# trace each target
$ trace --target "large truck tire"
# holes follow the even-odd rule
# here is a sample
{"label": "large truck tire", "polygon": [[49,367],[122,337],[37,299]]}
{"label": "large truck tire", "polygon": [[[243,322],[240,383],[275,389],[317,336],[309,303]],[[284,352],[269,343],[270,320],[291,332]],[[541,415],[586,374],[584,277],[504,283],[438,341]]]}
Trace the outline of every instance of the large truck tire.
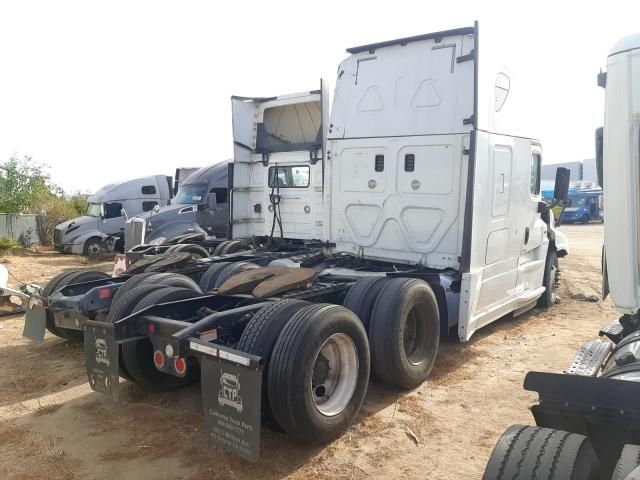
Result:
{"label": "large truck tire", "polygon": [[[131,314],[136,305],[145,297],[150,293],[167,287],[166,286],[146,283],[135,286],[116,298],[115,295],[105,321],[109,323],[113,323]],[[128,380],[133,381],[133,379],[129,373],[124,362],[122,352],[122,345],[119,345],[119,370],[120,376]]]}
{"label": "large truck tire", "polygon": [[229,265],[224,269],[220,272],[215,281],[214,288],[218,288],[224,284],[228,280],[232,277],[240,273],[253,269],[259,268],[259,266],[253,263],[249,262],[236,262]]}
{"label": "large truck tire", "polygon": [[559,480],[598,480],[600,476],[600,466],[591,443],[587,437],[559,430],[531,426],[513,425],[504,432],[493,450],[484,473],[483,480],[532,479]]}
{"label": "large truck tire", "polygon": [[353,422],[363,403],[368,384],[370,363],[369,350],[366,333],[362,324],[355,314],[342,306],[327,304],[312,304],[301,309],[286,323],[275,344],[269,365],[268,378],[268,396],[272,412],[279,425],[294,438],[309,443],[324,443],[335,438]]}
{"label": "large truck tire", "polygon": [[[122,356],[126,370],[132,378],[144,388],[151,391],[169,391],[181,388],[194,383],[199,379],[199,368],[196,360],[192,358],[188,359],[187,372],[183,378],[161,372],[156,368],[153,359],[154,352],[153,345],[149,338],[140,340],[122,343]],[[156,304],[198,297],[199,293],[189,289],[174,287],[166,287],[150,293],[143,298],[134,309],[133,313]]]}
{"label": "large truck tire", "polygon": [[211,265],[205,273],[201,276],[199,283],[202,292],[207,292],[215,287],[216,281],[221,272],[228,266],[232,264],[232,262],[219,262]]}
{"label": "large truck tire", "polygon": [[217,245],[212,253],[212,256],[218,256],[222,255],[222,250],[232,241],[222,241],[221,243]]}
{"label": "large truck tire", "polygon": [[626,444],[623,448],[620,456],[613,473],[612,480],[626,480],[631,473],[640,466],[640,446],[636,445]]}
{"label": "large truck tire", "polygon": [[221,255],[225,255],[239,252],[249,250],[244,242],[238,240],[234,240],[227,243],[221,250]]}
{"label": "large truck tire", "polygon": [[202,292],[198,284],[190,278],[184,275],[177,273],[165,272],[161,273],[157,272],[147,272],[135,276],[126,281],[117,291],[113,300],[112,305],[122,296],[139,285],[146,284],[154,284],[177,287],[188,288],[201,293]]}
{"label": "large truck tire", "polygon": [[209,252],[203,247],[199,245],[189,244],[177,244],[179,245],[174,245],[168,249],[167,249],[166,253],[186,252],[191,254],[194,259],[203,258],[209,258]]}
{"label": "large truck tire", "polygon": [[559,278],[559,263],[557,254],[555,250],[550,250],[547,256],[543,278],[543,286],[545,287],[545,291],[539,299],[537,303],[538,307],[546,309],[551,308],[557,300],[556,289]]}
{"label": "large truck tire", "polygon": [[94,256],[100,254],[102,250],[103,240],[99,237],[91,237],[85,241],[83,248],[83,255],[88,256]]}
{"label": "large truck tire", "polygon": [[343,306],[351,310],[359,317],[368,332],[371,314],[376,300],[382,288],[390,279],[385,276],[382,277],[376,276],[374,277],[366,277],[359,280],[351,287],[343,302]]}
{"label": "large truck tire", "polygon": [[[108,274],[100,271],[92,270],[80,270],[78,271],[66,272],[55,277],[52,280],[43,291],[43,295],[45,298],[69,285],[77,283],[81,283],[110,278]],[[46,327],[49,332],[61,338],[81,343],[84,338],[83,332],[80,330],[69,329],[56,326],[52,313],[47,311],[46,318]]]}
{"label": "large truck tire", "polygon": [[383,286],[373,307],[369,329],[369,334],[373,371],[385,383],[407,389],[415,388],[425,380],[432,369],[439,348],[440,325],[439,311],[435,294],[429,285],[421,279],[393,278]]}
{"label": "large truck tire", "polygon": [[268,368],[274,346],[281,331],[294,314],[304,307],[309,305],[309,302],[298,300],[279,300],[260,309],[249,321],[244,330],[237,346],[238,350],[261,357],[264,363],[262,386],[262,413],[263,419],[267,425],[276,428],[281,428],[276,422],[270,407],[268,397]]}

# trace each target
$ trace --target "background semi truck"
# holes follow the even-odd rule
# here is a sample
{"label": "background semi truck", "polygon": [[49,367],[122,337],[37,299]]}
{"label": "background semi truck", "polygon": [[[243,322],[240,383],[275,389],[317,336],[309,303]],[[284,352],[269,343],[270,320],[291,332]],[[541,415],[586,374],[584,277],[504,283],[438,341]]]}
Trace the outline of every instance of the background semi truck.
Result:
{"label": "background semi truck", "polygon": [[[119,286],[106,319],[84,322],[85,357],[90,387],[117,397],[121,374],[152,390],[176,389],[201,378],[206,430],[219,445],[254,461],[259,455],[261,419],[266,418],[299,440],[324,443],[339,434],[355,419],[365,396],[371,369],[382,382],[410,389],[425,381],[437,356],[440,335],[454,332],[466,342],[477,329],[507,313],[553,304],[559,257],[568,253],[566,238],[553,227],[553,217],[540,196],[540,142],[517,134],[509,122],[515,112],[509,102],[520,93],[504,69],[479,63],[478,26],[395,40],[349,49],[350,56],[340,65],[331,117],[327,119],[320,91],[299,96],[315,131],[327,131],[327,138],[299,135],[271,120],[269,108],[297,107],[292,98],[282,98],[280,105],[248,98],[234,104],[234,143],[244,155],[235,154],[234,164],[269,182],[272,188],[265,211],[263,194],[234,196],[231,205],[232,225],[268,232],[266,218],[271,218],[285,241],[285,211],[277,212],[278,196],[307,175],[285,170],[282,175],[275,151],[317,164],[307,183],[322,193],[322,224],[322,244],[305,244],[272,263],[273,250],[256,251],[247,262],[243,253],[209,259],[211,266],[200,276],[200,288],[214,278],[213,289],[171,288],[137,274]],[[234,398],[242,398],[242,408],[229,404],[221,385],[233,377]],[[555,198],[566,199],[569,177],[560,173]],[[387,86],[402,77],[406,94],[399,98]],[[302,212],[311,216],[312,203],[301,203]],[[259,194],[250,184],[238,192]],[[114,290],[106,279],[96,289]],[[314,102],[321,115],[311,114]]]}
{"label": "background semi truck", "polygon": [[603,298],[610,292],[612,301],[621,317],[600,330],[601,339],[588,342],[581,346],[564,374],[529,372],[524,380],[524,388],[539,393],[539,402],[531,407],[536,426],[513,425],[503,434],[490,457],[484,476],[485,480],[538,478],[543,479],[640,480],[640,244],[638,240],[640,229],[640,82],[640,33],[624,38],[615,44],[607,60],[607,71],[598,75],[598,84],[605,88],[605,104],[604,127],[596,131],[596,155],[599,177],[608,211],[604,225],[605,241],[602,258]]}
{"label": "background semi truck", "polygon": [[168,205],[146,211],[128,220],[125,227],[125,249],[128,250],[135,246],[146,243],[162,244],[177,236],[189,233],[201,233],[203,237],[226,238],[229,224],[228,202],[229,182],[229,162],[226,161],[198,169],[181,182],[174,197]]}
{"label": "background semi truck", "polygon": [[173,195],[172,180],[170,176],[157,175],[138,178],[119,183],[107,184],[89,197],[86,214],[57,225],[54,230],[54,246],[56,250],[65,253],[92,255],[99,253],[103,249],[105,239],[122,233],[127,219],[143,212],[151,211],[157,206],[161,207],[168,204]]}

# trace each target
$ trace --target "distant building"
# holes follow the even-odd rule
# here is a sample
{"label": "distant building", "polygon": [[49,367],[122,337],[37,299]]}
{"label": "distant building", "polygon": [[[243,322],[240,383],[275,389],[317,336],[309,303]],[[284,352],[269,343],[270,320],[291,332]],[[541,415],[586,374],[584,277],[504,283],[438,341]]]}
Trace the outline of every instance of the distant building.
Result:
{"label": "distant building", "polygon": [[553,190],[554,186],[556,172],[557,168],[562,167],[570,169],[570,183],[573,188],[593,188],[597,187],[597,174],[596,170],[595,159],[587,159],[583,161],[577,161],[553,164],[549,165],[542,165],[541,174],[541,185],[543,191]]}

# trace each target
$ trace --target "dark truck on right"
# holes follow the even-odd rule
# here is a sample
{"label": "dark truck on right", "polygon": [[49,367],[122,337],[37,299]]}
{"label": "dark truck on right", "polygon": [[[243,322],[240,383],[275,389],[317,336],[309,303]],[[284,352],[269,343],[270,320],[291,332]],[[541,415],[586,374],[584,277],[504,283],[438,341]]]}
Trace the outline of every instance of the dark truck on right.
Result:
{"label": "dark truck on right", "polygon": [[599,182],[603,189],[608,212],[604,228],[605,240],[602,257],[603,299],[609,294],[621,317],[599,331],[601,339],[588,342],[581,347],[564,374],[529,372],[524,380],[524,389],[539,393],[539,402],[531,407],[536,426],[515,425],[508,428],[498,442],[488,462],[483,479],[488,480],[519,479],[640,480],[640,170],[640,32],[622,39],[614,46],[608,58],[606,73],[598,74],[598,85],[605,88],[605,126],[596,130],[596,154]]}

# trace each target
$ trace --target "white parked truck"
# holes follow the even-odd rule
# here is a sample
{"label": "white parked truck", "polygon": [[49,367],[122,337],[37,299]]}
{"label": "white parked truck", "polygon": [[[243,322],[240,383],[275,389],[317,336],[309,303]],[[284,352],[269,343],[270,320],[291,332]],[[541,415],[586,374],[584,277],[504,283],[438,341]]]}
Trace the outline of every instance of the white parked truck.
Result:
{"label": "white parked truck", "polygon": [[54,246],[59,252],[89,255],[95,255],[103,249],[105,239],[121,234],[124,230],[125,223],[128,217],[134,216],[143,212],[152,211],[154,207],[167,205],[173,195],[171,176],[159,175],[133,179],[123,182],[105,185],[88,198],[88,207],[85,215],[62,223],[56,226],[54,230]]}
{"label": "white parked truck", "polygon": [[498,442],[488,462],[484,476],[484,480],[531,479],[640,480],[640,131],[640,32],[622,39],[616,43],[607,59],[607,72],[598,74],[598,85],[606,88],[604,126],[596,131],[596,155],[599,177],[608,211],[604,225],[605,241],[603,252],[603,296],[610,292],[611,300],[622,317],[600,330],[601,339],[588,342],[581,346],[564,374],[529,372],[524,380],[524,388],[539,393],[539,402],[530,408],[537,426],[514,425],[507,429]]}
{"label": "white parked truck", "polygon": [[[206,429],[217,444],[253,461],[259,457],[261,418],[268,418],[297,440],[325,443],[340,434],[357,416],[365,396],[371,370],[383,382],[403,388],[415,388],[427,378],[436,359],[440,336],[453,332],[466,342],[475,330],[509,312],[519,313],[536,305],[552,306],[559,258],[569,252],[566,238],[553,227],[553,215],[540,196],[541,143],[516,131],[514,119],[521,90],[506,70],[482,64],[477,25],[348,49],[350,55],[340,66],[330,118],[323,90],[266,99],[234,98],[234,171],[230,201],[233,236],[266,236],[269,247],[199,260],[198,267],[186,262],[182,271],[193,279],[176,278],[176,274],[148,272],[125,279],[99,279],[88,285],[51,286],[48,307],[69,305],[73,296],[85,291],[84,305],[109,304],[108,315],[83,321],[85,357],[90,386],[117,397],[120,374],[150,389],[175,389],[201,378]],[[53,312],[56,326],[67,328],[79,317],[63,309]],[[567,170],[559,171],[555,200],[566,200],[568,184]],[[220,396],[220,386],[232,377],[234,389]],[[224,399],[242,398],[241,410]],[[156,272],[167,262],[150,266]]]}

